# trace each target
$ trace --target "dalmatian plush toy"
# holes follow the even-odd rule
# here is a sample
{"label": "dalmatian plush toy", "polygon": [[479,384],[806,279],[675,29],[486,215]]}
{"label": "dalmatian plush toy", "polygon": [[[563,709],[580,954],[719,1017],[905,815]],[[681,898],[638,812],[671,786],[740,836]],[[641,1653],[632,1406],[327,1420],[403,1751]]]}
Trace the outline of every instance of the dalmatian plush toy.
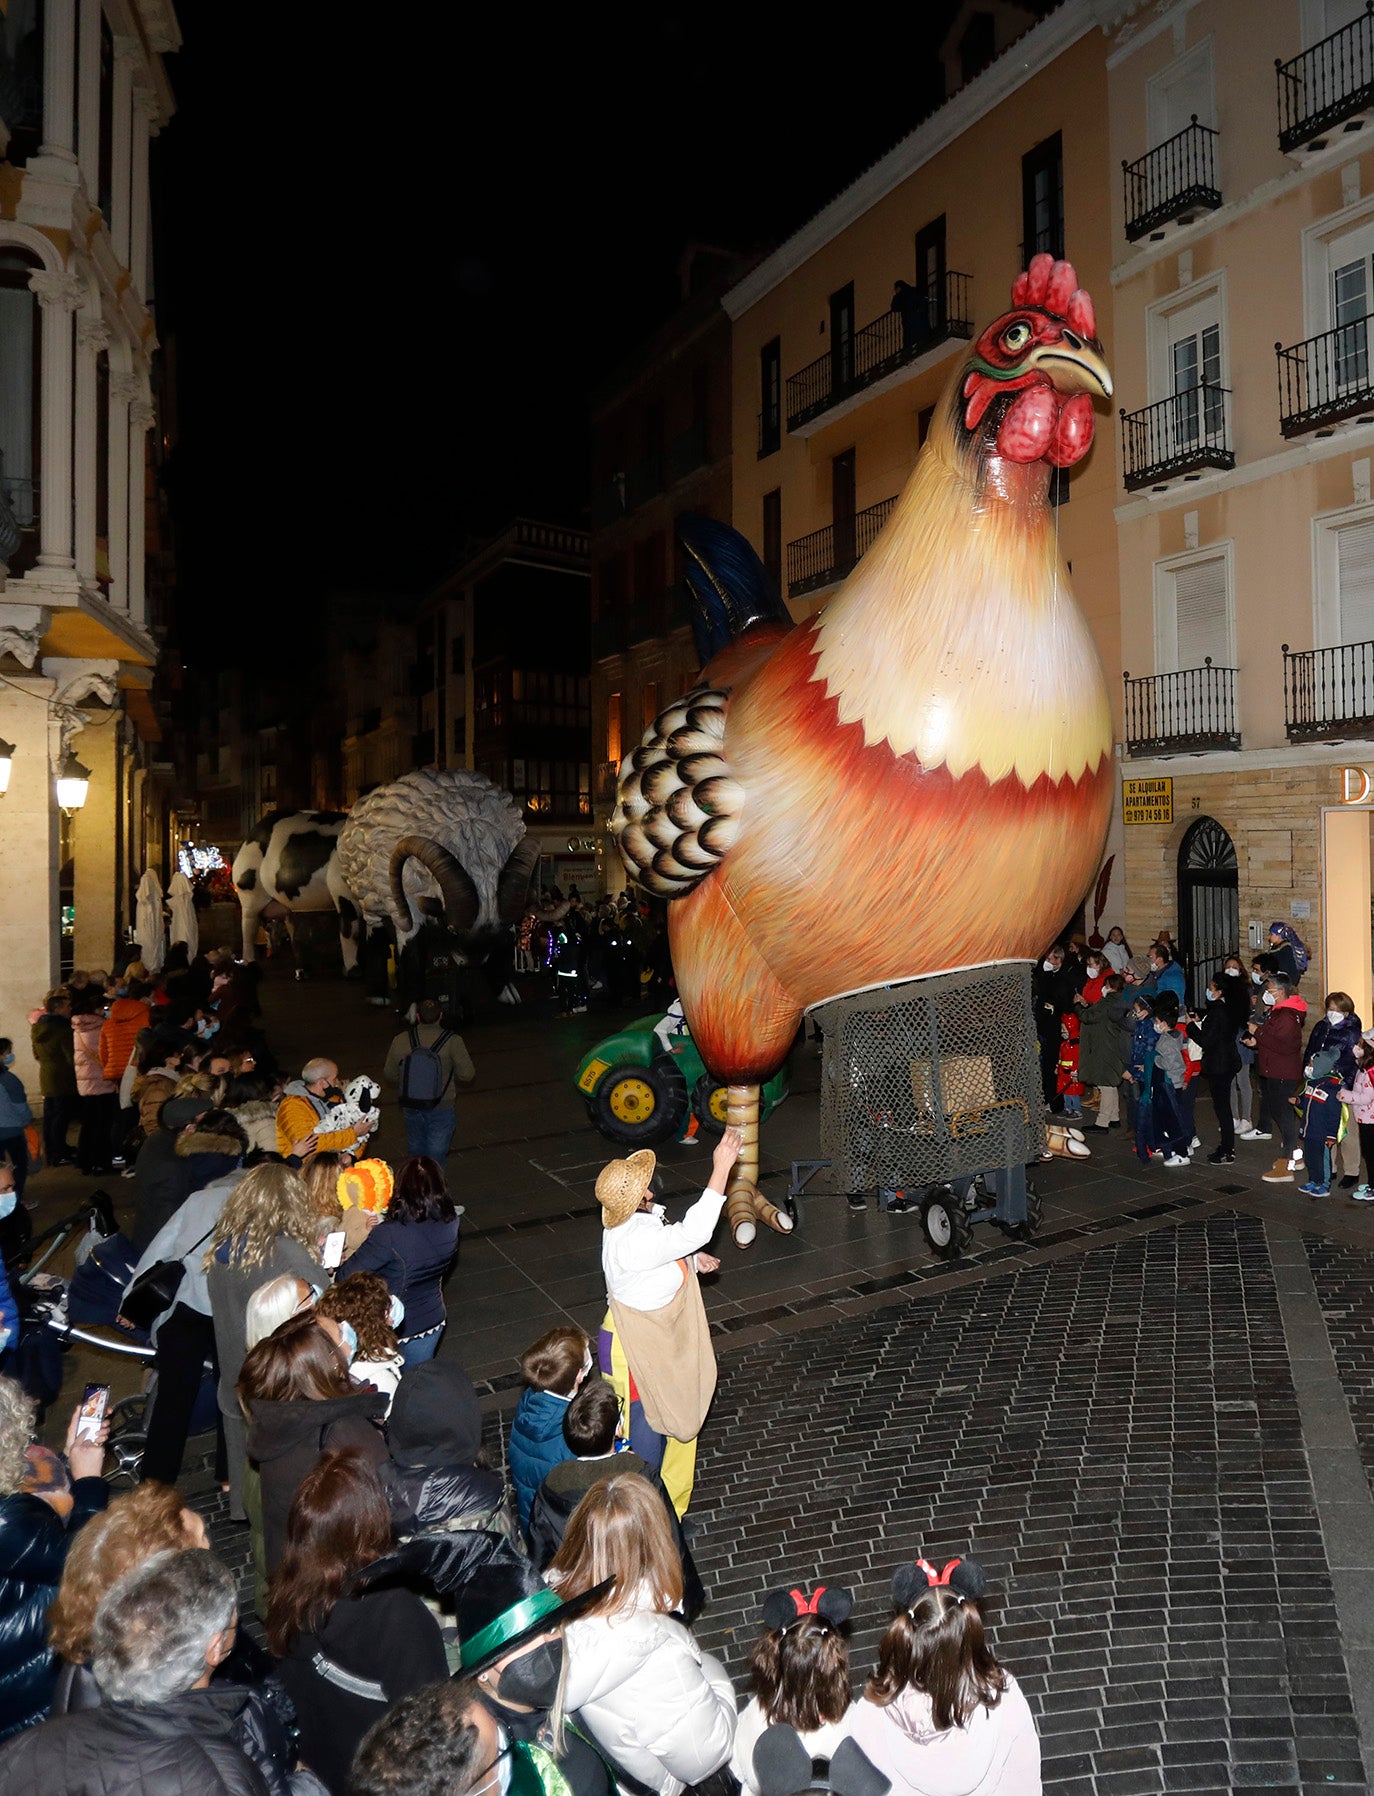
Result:
{"label": "dalmatian plush toy", "polygon": [[380,1112],[377,1106],[380,1095],[380,1088],[364,1074],[352,1080],[344,1089],[343,1101],[335,1105],[322,1116],[316,1126],[316,1132],[321,1134],[339,1132],[365,1125],[370,1131],[380,1123]]}

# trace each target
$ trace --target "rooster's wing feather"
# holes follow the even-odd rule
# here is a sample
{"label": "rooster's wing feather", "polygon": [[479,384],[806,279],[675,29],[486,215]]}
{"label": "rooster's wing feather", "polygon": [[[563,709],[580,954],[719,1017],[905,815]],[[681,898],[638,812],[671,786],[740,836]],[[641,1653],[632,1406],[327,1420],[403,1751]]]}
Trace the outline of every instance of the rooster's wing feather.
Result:
{"label": "rooster's wing feather", "polygon": [[731,775],[724,753],[725,726],[730,696],[729,689],[698,685],[661,713],[622,765],[611,829],[628,870],[645,890],[668,899],[688,893],[713,871],[738,837],[745,791]]}

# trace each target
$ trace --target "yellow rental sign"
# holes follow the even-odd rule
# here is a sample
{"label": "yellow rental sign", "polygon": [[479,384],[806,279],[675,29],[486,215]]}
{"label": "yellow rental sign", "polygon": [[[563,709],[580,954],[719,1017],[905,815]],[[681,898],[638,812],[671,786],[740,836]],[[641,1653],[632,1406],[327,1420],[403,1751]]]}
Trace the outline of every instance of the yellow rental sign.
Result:
{"label": "yellow rental sign", "polygon": [[1124,824],[1168,824],[1173,822],[1173,783],[1171,777],[1148,779],[1123,779],[1122,811]]}

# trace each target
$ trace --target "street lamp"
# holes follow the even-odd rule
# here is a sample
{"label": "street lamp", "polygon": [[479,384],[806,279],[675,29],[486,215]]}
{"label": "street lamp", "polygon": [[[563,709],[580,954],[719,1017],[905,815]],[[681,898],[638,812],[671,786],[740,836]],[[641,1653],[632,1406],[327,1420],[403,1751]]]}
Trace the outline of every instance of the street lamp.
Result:
{"label": "street lamp", "polygon": [[11,774],[13,758],[16,751],[16,745],[0,738],[0,796],[4,795],[8,788]]}
{"label": "street lamp", "polygon": [[56,793],[59,806],[69,816],[82,808],[86,800],[91,770],[83,765],[69,749],[56,781]]}

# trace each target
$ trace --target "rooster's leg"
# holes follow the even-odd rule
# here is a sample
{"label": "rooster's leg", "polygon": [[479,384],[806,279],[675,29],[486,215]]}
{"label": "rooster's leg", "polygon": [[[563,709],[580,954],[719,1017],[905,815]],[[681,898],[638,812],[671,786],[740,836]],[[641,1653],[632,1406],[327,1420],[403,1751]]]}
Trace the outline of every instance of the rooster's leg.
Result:
{"label": "rooster's leg", "polygon": [[792,1218],[767,1201],[758,1189],[760,1088],[756,1085],[727,1086],[727,1123],[740,1130],[742,1137],[741,1152],[731,1172],[727,1187],[727,1220],[737,1247],[747,1247],[755,1238],[757,1222],[761,1221],[779,1232],[790,1232],[793,1226]]}

